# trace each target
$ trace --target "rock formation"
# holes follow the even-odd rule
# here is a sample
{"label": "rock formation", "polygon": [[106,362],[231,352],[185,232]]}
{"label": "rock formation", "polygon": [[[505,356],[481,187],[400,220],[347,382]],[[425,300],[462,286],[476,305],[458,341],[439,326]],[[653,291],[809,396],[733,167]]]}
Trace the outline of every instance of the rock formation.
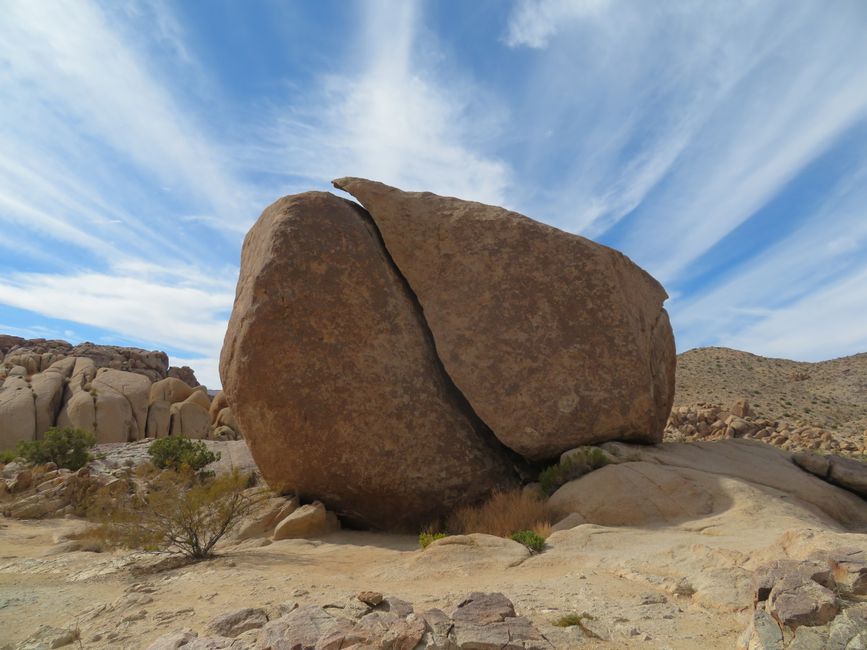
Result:
{"label": "rock formation", "polygon": [[661,285],[620,253],[500,208],[430,194],[408,193],[362,179],[340,179],[334,185],[355,195],[367,210],[326,193],[308,193],[284,198],[267,208],[245,240],[236,300],[221,356],[221,376],[233,415],[271,487],[297,492],[306,500],[319,499],[348,519],[375,526],[417,526],[501,487],[514,484],[522,462],[548,460],[577,445],[608,440],[659,442],[673,397],[675,352]]}
{"label": "rock formation", "polygon": [[[186,435],[192,437],[206,437],[209,430],[208,421],[209,399],[204,387],[196,389],[179,379],[166,377],[171,373],[166,353],[85,343],[74,347],[65,341],[38,339],[30,340],[0,334],[0,450],[13,449],[18,442],[39,439],[52,426],[81,428],[95,433],[98,443],[125,442],[158,435]],[[171,428],[171,410],[174,402],[182,402],[196,391],[197,395],[188,406],[178,409],[175,430]],[[156,387],[170,381],[172,389],[164,388],[159,399],[152,399],[152,381]],[[198,384],[189,368],[175,368],[174,373]]]}
{"label": "rock formation", "polygon": [[479,499],[493,488],[511,486],[515,480],[509,456],[472,413],[442,371],[432,342],[407,286],[391,264],[366,213],[356,205],[327,193],[309,193],[285,198],[268,207],[245,239],[236,301],[221,358],[223,384],[234,415],[266,480],[276,489],[297,492],[305,501],[319,500],[349,520],[376,526],[417,528],[462,501]]}
{"label": "rock formation", "polygon": [[416,295],[446,371],[478,415],[504,444],[533,460],[548,459],[571,447],[607,440],[659,442],[673,400],[675,352],[668,316],[661,304],[668,297],[660,284],[619,252],[498,207],[424,193],[404,192],[382,184],[355,178],[335,180],[335,186],[354,195],[370,213],[392,258]]}

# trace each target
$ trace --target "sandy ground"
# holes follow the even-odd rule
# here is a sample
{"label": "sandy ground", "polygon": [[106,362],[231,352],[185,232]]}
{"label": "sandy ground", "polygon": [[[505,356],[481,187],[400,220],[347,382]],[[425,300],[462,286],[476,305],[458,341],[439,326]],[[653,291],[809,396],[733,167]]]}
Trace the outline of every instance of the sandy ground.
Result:
{"label": "sandy ground", "polygon": [[[730,648],[746,621],[745,615],[698,606],[687,596],[673,595],[664,580],[654,587],[647,579],[618,575],[624,571],[598,569],[598,556],[573,551],[574,538],[546,558],[546,554],[528,558],[509,541],[490,548],[450,550],[444,547],[419,551],[413,537],[345,531],[319,541],[287,540],[260,547],[227,547],[217,559],[148,575],[134,575],[131,567],[153,563],[154,558],[128,552],[99,553],[57,552],[56,540],[83,525],[76,520],[4,521],[0,530],[0,642],[13,646],[33,633],[40,624],[80,629],[83,648],[144,648],[159,635],[182,627],[204,632],[204,625],[212,616],[246,607],[262,607],[276,615],[281,604],[338,603],[363,590],[375,590],[411,601],[417,609],[438,606],[449,611],[470,591],[501,591],[513,600],[519,613],[528,616],[560,647],[613,648]],[[592,614],[596,619],[587,624],[607,640],[584,639],[576,629],[564,630],[551,626],[549,621],[570,612]]]}

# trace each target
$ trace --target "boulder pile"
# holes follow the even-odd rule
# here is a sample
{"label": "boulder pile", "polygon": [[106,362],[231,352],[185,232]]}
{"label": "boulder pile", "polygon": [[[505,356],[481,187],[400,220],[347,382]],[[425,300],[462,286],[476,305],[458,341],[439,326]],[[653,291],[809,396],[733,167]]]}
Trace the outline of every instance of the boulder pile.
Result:
{"label": "boulder pile", "polygon": [[75,347],[64,341],[38,339],[30,340],[0,334],[0,451],[14,449],[18,442],[37,440],[51,427],[74,427],[94,432],[98,443],[126,442],[169,435],[203,438],[219,426],[231,427],[233,432],[220,431],[222,439],[237,439],[237,427],[229,411],[222,413],[220,423],[213,422],[210,413],[211,401],[205,388],[199,385],[191,368],[168,367],[168,356],[163,352],[84,343]]}
{"label": "boulder pile", "polygon": [[267,208],[245,239],[236,299],[221,357],[221,376],[232,411],[266,480],[278,491],[296,492],[304,501],[320,500],[351,522],[375,527],[416,529],[460,504],[479,500],[493,490],[517,485],[527,462],[547,462],[575,446],[613,440],[659,443],[673,399],[675,352],[661,285],[621,253],[501,208],[425,193],[409,193],[375,182],[347,177],[334,185],[354,195],[364,207],[328,193],[312,192],[283,198]]}
{"label": "boulder pile", "polygon": [[863,602],[867,592],[867,564],[863,549],[839,549],[833,552],[823,552],[806,561],[778,560],[762,566],[755,573],[753,579],[754,607],[749,625],[738,641],[737,649],[748,650],[754,648],[781,650],[788,648],[842,649],[867,647],[867,603]]}
{"label": "boulder pile", "polygon": [[859,442],[839,436],[835,432],[803,422],[790,422],[759,417],[753,414],[745,400],[740,400],[729,407],[707,403],[674,407],[669,417],[665,431],[665,440],[675,442],[707,441],[736,438],[754,439],[791,451],[818,451],[827,453],[867,455],[867,431]]}

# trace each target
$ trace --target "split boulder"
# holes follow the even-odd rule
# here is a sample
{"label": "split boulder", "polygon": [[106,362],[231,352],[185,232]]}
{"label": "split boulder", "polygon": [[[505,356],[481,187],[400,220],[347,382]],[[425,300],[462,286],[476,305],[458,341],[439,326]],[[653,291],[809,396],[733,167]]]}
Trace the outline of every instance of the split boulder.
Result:
{"label": "split boulder", "polygon": [[283,198],[267,208],[245,239],[235,304],[221,356],[221,378],[234,415],[266,480],[277,492],[296,492],[305,500],[323,500],[329,508],[352,521],[376,527],[417,529],[461,503],[479,501],[492,490],[516,484],[511,458],[469,408],[443,371],[427,328],[411,292],[391,262],[367,213],[356,205],[327,193],[312,192]]}
{"label": "split boulder", "polygon": [[612,440],[660,443],[674,395],[675,351],[672,332],[663,303],[667,296],[659,283],[620,252],[498,207],[428,193],[408,192],[357,177],[334,180],[334,185],[356,197],[372,217],[392,259],[416,295],[446,371],[477,414],[505,445],[532,460],[546,460],[577,446]]}

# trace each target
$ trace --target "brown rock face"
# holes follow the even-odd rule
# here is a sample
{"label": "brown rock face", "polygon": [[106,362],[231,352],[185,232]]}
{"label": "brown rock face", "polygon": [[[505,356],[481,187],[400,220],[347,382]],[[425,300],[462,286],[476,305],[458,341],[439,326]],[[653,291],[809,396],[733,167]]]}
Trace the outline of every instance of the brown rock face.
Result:
{"label": "brown rock face", "polygon": [[344,178],[333,183],[356,197],[371,215],[391,256],[419,300],[445,370],[476,413],[502,443],[529,459],[548,459],[575,446],[615,439],[642,442],[660,442],[674,395],[675,349],[667,312],[661,307],[667,294],[655,280],[619,252],[498,207],[424,193],[410,193],[364,179]]}
{"label": "brown rock face", "polygon": [[514,472],[508,455],[472,413],[442,370],[427,329],[412,295],[390,260],[368,215],[354,204],[326,193],[308,193],[284,198],[267,208],[245,239],[236,298],[221,357],[221,378],[235,417],[266,480],[277,489],[297,491],[303,499],[318,499],[347,519],[375,527],[416,529],[460,503],[480,500],[493,489],[514,484]]}

